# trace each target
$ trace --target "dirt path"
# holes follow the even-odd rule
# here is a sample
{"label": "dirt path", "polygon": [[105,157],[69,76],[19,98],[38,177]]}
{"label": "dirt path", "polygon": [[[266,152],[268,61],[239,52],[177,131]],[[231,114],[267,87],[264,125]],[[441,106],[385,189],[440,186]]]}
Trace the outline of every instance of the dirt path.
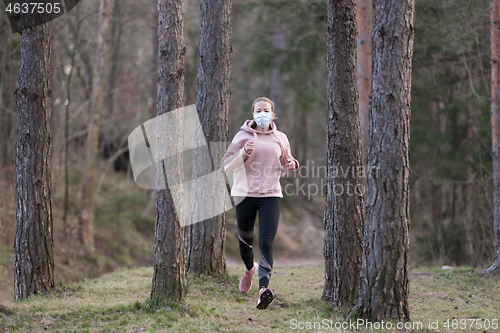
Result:
{"label": "dirt path", "polygon": [[[14,278],[13,273],[4,273],[0,272],[0,303],[7,303],[13,300],[14,296]],[[313,259],[294,260],[290,259],[278,259],[278,258],[274,260],[273,266],[276,267],[282,266],[303,265],[320,265],[324,264],[323,258]],[[242,265],[243,263],[233,258],[227,258],[226,261],[227,265],[230,266]]]}
{"label": "dirt path", "polygon": [[[324,264],[324,260],[323,258],[305,259],[285,259],[275,258],[273,264],[274,267],[281,266],[306,265],[322,265]],[[243,265],[243,262],[234,258],[226,258],[226,264],[229,266]],[[258,258],[255,259],[258,260]]]}

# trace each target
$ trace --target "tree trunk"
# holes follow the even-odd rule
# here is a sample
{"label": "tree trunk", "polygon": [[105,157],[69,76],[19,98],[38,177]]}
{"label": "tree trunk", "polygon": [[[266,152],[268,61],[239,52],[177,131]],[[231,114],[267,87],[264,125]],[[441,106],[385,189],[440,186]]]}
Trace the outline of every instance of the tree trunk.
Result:
{"label": "tree trunk", "polygon": [[90,68],[90,61],[88,60],[88,56],[87,52],[82,52],[79,50],[85,50],[87,41],[83,35],[79,43],[74,46],[78,48],[77,59],[79,64],[76,68],[79,77],[82,81],[84,88],[85,98],[90,100],[92,96],[92,86]]}
{"label": "tree trunk", "polygon": [[69,110],[71,99],[71,89],[73,70],[74,70],[76,54],[78,50],[77,46],[79,42],[80,36],[80,29],[82,21],[80,18],[80,6],[75,9],[76,13],[76,19],[77,25],[76,29],[75,44],[71,54],[71,68],[68,77],[66,85],[66,95],[64,119],[64,181],[64,192],[63,225],[63,234],[65,239],[67,236],[67,231],[68,225],[67,220],[69,208],[69,146]]}
{"label": "tree trunk", "polygon": [[[473,189],[474,185],[473,182],[474,176],[472,166],[473,162],[473,158],[472,154],[473,150],[474,129],[473,124],[473,110],[474,106],[470,99],[467,104],[466,125],[466,134],[465,143],[469,148],[466,152],[466,197],[465,214],[463,234],[464,258],[465,263],[470,266],[474,266],[474,229],[473,225],[474,213],[473,214],[474,206],[474,194]],[[471,61],[466,60],[467,70],[467,78],[466,89],[469,99],[472,92],[472,74]],[[468,59],[469,53],[466,53]]]}
{"label": "tree trunk", "polygon": [[34,25],[37,19],[37,15],[21,15],[20,48],[20,69],[18,86],[14,94],[18,113],[18,125],[16,171],[16,234],[14,247],[15,253],[15,270],[14,275],[15,299],[21,299],[54,288],[54,251],[51,188],[51,105],[52,95],[51,72],[51,22],[29,28],[24,27]]}
{"label": "tree trunk", "polygon": [[[211,145],[210,149],[195,149],[193,156],[193,168],[192,179],[194,180],[218,169],[219,156],[214,156],[220,142],[228,142],[228,125],[230,96],[231,56],[232,49],[231,38],[232,23],[231,18],[232,0],[217,2],[209,0],[202,0],[200,4],[200,42],[198,63],[197,94],[196,106],[206,141],[216,145]],[[223,213],[209,219],[189,225],[186,233],[187,269],[188,273],[212,275],[218,275],[226,273],[225,250],[226,228],[226,217]],[[191,198],[191,209],[199,207],[198,202],[204,198],[213,189],[206,189],[201,186],[193,186]],[[218,197],[222,197],[214,193]]]}
{"label": "tree trunk", "polygon": [[7,13],[4,11],[0,11],[0,40],[2,41],[0,44],[0,173],[3,173],[3,170],[14,165],[14,157],[12,153],[14,149],[8,149],[11,145],[13,146],[14,142],[11,138],[11,133],[14,129],[15,123],[14,118],[15,112],[10,110],[11,94],[11,78],[10,71],[11,53],[12,49],[11,44],[11,38],[12,34],[8,19]]}
{"label": "tree trunk", "polygon": [[483,273],[489,274],[493,274],[500,275],[500,249],[498,249],[496,253],[495,258],[493,263],[488,269],[484,270],[483,269]]}
{"label": "tree trunk", "polygon": [[87,250],[94,251],[94,245],[93,224],[94,216],[93,212],[94,208],[96,181],[98,144],[100,123],[102,111],[105,71],[107,55],[107,37],[109,32],[110,12],[113,0],[100,0],[99,19],[98,44],[97,54],[92,82],[92,87],[90,107],[90,117],[88,129],[84,176],[82,192],[82,206],[79,219],[80,239],[82,244]]}
{"label": "tree trunk", "polygon": [[284,89],[282,76],[280,72],[283,59],[283,55],[281,51],[284,47],[284,27],[280,27],[275,33],[273,40],[273,46],[279,50],[280,52],[273,57],[271,76],[271,99],[274,105],[274,111],[278,118],[273,120],[277,127],[280,128],[280,123],[279,118],[283,109],[283,91]]}
{"label": "tree trunk", "polygon": [[493,182],[493,210],[494,224],[494,247],[496,251],[495,260],[491,267],[486,270],[490,273],[500,274],[500,60],[499,56],[500,40],[500,0],[491,0],[490,15],[491,55],[491,115],[492,137]]}
{"label": "tree trunk", "polygon": [[[115,89],[117,80],[119,76],[119,71],[118,71],[120,60],[120,53],[121,39],[123,28],[122,18],[124,14],[123,4],[121,0],[114,0],[113,10],[111,14],[113,18],[112,22],[109,24],[111,25],[110,32],[110,42],[112,50],[109,62],[111,66],[109,75],[109,79],[107,87],[107,91],[111,92]],[[107,106],[108,113],[109,115],[114,114],[114,99],[115,93],[111,93],[106,96],[107,103],[106,101],[105,105]]]}
{"label": "tree trunk", "polygon": [[[308,130],[310,114],[308,110],[310,106],[306,89],[302,89],[298,88],[294,99],[293,126],[294,136],[292,139],[294,142],[293,146],[295,147],[297,161],[307,161],[307,152]],[[310,75],[306,76],[302,75],[296,80],[302,81],[302,85],[308,86],[312,86]],[[296,187],[301,188],[307,181],[302,177],[298,177],[296,180]],[[296,192],[300,194],[300,191]]]}
{"label": "tree trunk", "polygon": [[[167,163],[167,158],[156,165],[155,188],[155,207],[156,213],[155,236],[154,271],[151,294],[152,299],[157,297],[182,303],[187,292],[185,270],[185,256],[184,231],[180,224],[185,220],[182,211],[175,210],[173,192],[170,188],[173,183],[181,187],[179,191],[183,192],[182,184],[183,166],[182,154],[178,154],[168,158],[169,167],[163,165]],[[184,74],[185,64],[184,15],[183,0],[158,0],[158,78],[157,113],[158,117],[166,113],[184,106]],[[162,152],[182,151],[182,142],[177,141],[182,136],[183,122],[177,117],[173,117],[173,123],[167,124],[171,131],[167,134],[175,140],[169,140],[171,145],[155,146],[158,151],[155,151],[155,156]],[[170,177],[164,186],[160,186],[161,179],[168,169]],[[157,138],[162,135],[160,126],[156,124]]]}
{"label": "tree trunk", "polygon": [[349,313],[349,319],[352,315],[374,321],[379,321],[385,318],[394,318],[401,321],[410,321],[410,316],[408,304],[409,284],[409,240],[410,194],[409,190],[410,174],[409,148],[410,130],[411,80],[411,64],[413,49],[414,27],[414,0],[378,0],[376,4],[372,38],[372,47],[373,67],[370,100],[370,140],[368,164],[370,168],[367,192],[364,249],[364,254],[360,280],[358,300]]}
{"label": "tree trunk", "polygon": [[[367,171],[367,166],[369,139],[369,101],[371,74],[371,45],[370,41],[372,21],[372,0],[357,0],[357,18],[358,28],[357,51],[357,83],[359,94],[359,112],[361,131],[361,142],[363,154],[363,168]],[[366,189],[366,177],[364,180],[364,186]]]}
{"label": "tree trunk", "polygon": [[[152,36],[153,38],[153,57],[151,63],[152,69],[151,73],[157,72],[157,65],[158,43],[157,17],[157,5],[155,4],[153,9],[154,9],[153,17],[152,22],[154,23]],[[157,75],[151,75],[152,79],[151,91],[151,95],[152,101],[150,107],[150,113],[151,117],[155,117],[157,113],[156,107],[157,85]],[[149,104],[149,98],[148,101]]]}
{"label": "tree trunk", "polygon": [[490,19],[491,23],[490,29],[491,33],[491,109],[492,141],[493,163],[494,189],[493,188],[494,206],[494,245],[495,249],[500,249],[500,56],[499,52],[500,44],[500,1],[491,1]]}
{"label": "tree trunk", "polygon": [[328,167],[327,192],[324,212],[325,241],[324,245],[325,267],[325,283],[322,298],[332,301],[333,307],[352,306],[355,301],[362,261],[364,217],[362,178],[358,173],[362,166],[361,136],[359,122],[358,95],[356,83],[356,43],[357,33],[356,10],[356,0],[345,0],[339,1],[329,0],[326,32],[327,44],[327,90],[328,96],[327,151]]}

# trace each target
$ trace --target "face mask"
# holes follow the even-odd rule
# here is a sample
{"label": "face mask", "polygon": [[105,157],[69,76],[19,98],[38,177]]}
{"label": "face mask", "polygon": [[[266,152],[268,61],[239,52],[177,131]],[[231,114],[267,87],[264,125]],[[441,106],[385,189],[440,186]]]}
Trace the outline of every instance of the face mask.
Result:
{"label": "face mask", "polygon": [[268,126],[271,122],[272,120],[271,113],[269,112],[261,112],[257,113],[254,113],[254,119],[258,126],[264,128]]}

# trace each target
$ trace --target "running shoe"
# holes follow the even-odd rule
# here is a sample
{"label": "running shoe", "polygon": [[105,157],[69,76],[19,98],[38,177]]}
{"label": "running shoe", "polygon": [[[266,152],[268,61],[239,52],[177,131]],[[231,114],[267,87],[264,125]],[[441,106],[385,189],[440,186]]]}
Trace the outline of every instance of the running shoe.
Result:
{"label": "running shoe", "polygon": [[254,261],[253,268],[250,270],[246,270],[243,276],[240,281],[239,288],[240,291],[244,293],[248,292],[251,289],[252,285],[252,280],[254,275],[258,268],[258,263]]}
{"label": "running shoe", "polygon": [[259,296],[257,304],[257,308],[260,309],[266,309],[273,300],[273,294],[271,290],[264,287],[262,287],[259,292]]}

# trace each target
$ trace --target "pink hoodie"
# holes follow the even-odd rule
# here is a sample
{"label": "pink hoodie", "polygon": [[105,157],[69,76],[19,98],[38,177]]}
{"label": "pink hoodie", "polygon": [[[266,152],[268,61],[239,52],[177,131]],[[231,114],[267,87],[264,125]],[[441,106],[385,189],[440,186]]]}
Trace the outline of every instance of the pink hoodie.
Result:
{"label": "pink hoodie", "polygon": [[[277,130],[277,125],[273,122],[270,123],[270,129],[266,132],[261,132],[255,129],[256,125],[254,120],[247,119],[241,127],[241,129],[235,136],[221,162],[223,171],[228,172],[234,171],[233,179],[234,183],[231,192],[231,196],[268,197],[283,197],[279,180],[288,170],[296,170],[300,167],[298,161],[292,157],[289,142],[287,136],[282,132]],[[243,148],[245,143],[250,140],[254,140],[254,147],[252,152],[248,156]],[[294,167],[290,168],[281,167],[286,163],[286,159],[292,159],[295,163]]]}

